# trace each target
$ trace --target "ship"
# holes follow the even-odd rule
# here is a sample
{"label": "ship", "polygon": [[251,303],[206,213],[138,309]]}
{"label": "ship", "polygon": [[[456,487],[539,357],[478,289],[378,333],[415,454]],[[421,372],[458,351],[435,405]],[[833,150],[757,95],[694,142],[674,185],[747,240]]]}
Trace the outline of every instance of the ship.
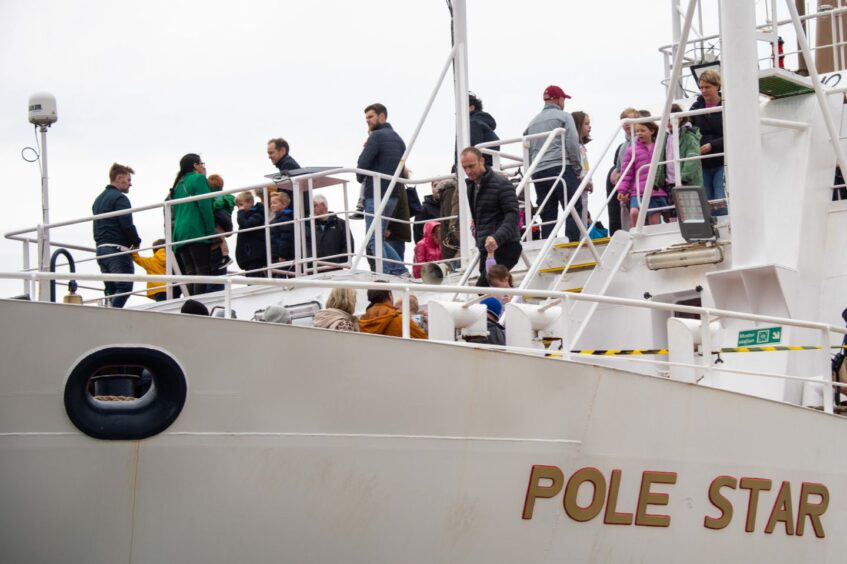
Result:
{"label": "ship", "polygon": [[[650,225],[645,210],[631,227],[603,238],[589,236],[591,226],[572,214],[583,191],[606,172],[592,166],[545,239],[533,239],[532,173],[537,164],[525,149],[533,138],[552,143],[562,130],[477,145],[514,184],[528,219],[514,288],[476,288],[478,266],[464,194],[461,203],[462,242],[458,268],[428,265],[424,281],[373,273],[384,262],[379,243],[371,257],[362,237],[342,268],[327,269],[307,248],[315,227],[298,194],[344,189],[346,215],[355,213],[356,175],[370,176],[388,192],[402,178],[347,166],[305,169],[233,191],[283,189],[294,193],[295,259],[260,276],[105,275],[56,271],[49,259],[85,256],[84,245],[69,245],[54,234],[64,225],[90,224],[91,217],[8,232],[6,238],[37,245],[37,264],[1,277],[24,282],[25,296],[0,300],[0,508],[0,553],[4,562],[715,562],[843,562],[847,547],[847,462],[842,387],[833,359],[843,350],[847,225],[835,168],[844,169],[844,87],[840,87],[844,6],[801,12],[791,0],[760,22],[753,1],[720,1],[720,37],[691,36],[699,3],[693,0],[674,11],[674,43],[664,48],[666,96],[661,114],[624,119],[621,124],[668,123],[699,112],[723,114],[727,199],[709,202],[701,186],[674,187],[676,220]],[[369,288],[391,289],[403,312],[403,337],[315,329],[311,321],[332,288],[355,288],[361,311]],[[453,45],[439,81],[453,71],[458,149],[469,145],[467,94],[467,15],[464,1],[452,1]],[[73,288],[125,278],[168,283],[168,300],[123,309],[104,307],[102,298],[81,299]],[[672,113],[673,102],[689,108],[700,72],[720,69],[724,105]],[[506,346],[486,344],[484,296],[521,296],[505,305]],[[210,317],[180,314],[186,300],[175,289],[194,283],[224,284],[224,289],[193,297],[214,311]],[[410,339],[411,295],[428,311],[428,339]],[[605,133],[599,162],[622,141],[619,129]],[[289,324],[259,321],[270,306],[286,309]],[[810,44],[805,32],[810,21],[833,35]],[[573,217],[583,236],[572,242],[562,235],[567,217]],[[680,168],[680,158],[663,163],[654,152],[647,187],[660,164]],[[71,286],[69,303],[56,303],[55,283]],[[796,37],[797,53],[785,52],[787,36]],[[174,202],[160,203],[167,226]],[[602,218],[613,193],[591,215]],[[422,185],[441,178],[402,179]],[[167,235],[169,273],[175,266]],[[804,68],[785,68],[793,56]],[[719,53],[701,47],[719,41]],[[724,203],[728,215],[712,215]]]}

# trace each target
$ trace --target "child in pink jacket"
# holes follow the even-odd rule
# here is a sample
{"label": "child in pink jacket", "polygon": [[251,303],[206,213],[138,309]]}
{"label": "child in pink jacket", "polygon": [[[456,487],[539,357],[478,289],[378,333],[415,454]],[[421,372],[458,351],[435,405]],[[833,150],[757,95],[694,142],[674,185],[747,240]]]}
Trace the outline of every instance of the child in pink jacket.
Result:
{"label": "child in pink jacket", "polygon": [[441,260],[442,256],[441,249],[440,224],[438,221],[429,221],[424,226],[424,237],[415,245],[415,251],[413,271],[414,278],[421,278],[422,263],[431,262]]}
{"label": "child in pink jacket", "polygon": [[[652,158],[658,126],[652,122],[636,124],[635,128],[636,144],[628,148],[622,159],[621,170],[628,170],[618,185],[618,198],[621,202],[630,206],[630,215],[631,225],[635,227],[639,213],[639,198],[644,195],[650,162]],[[660,188],[654,187],[649,203],[648,208],[659,208],[668,206],[667,192]],[[647,215],[647,223],[652,224],[659,223],[661,217],[659,212],[652,212]]]}

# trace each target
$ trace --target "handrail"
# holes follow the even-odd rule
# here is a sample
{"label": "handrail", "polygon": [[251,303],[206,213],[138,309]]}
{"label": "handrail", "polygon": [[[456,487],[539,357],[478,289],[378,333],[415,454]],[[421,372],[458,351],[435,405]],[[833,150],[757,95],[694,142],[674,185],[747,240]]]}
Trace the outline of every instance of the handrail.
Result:
{"label": "handrail", "polygon": [[[495,296],[518,295],[528,295],[563,300],[566,307],[569,302],[583,302],[641,308],[666,312],[679,312],[700,315],[702,325],[707,329],[712,319],[728,318],[821,331],[821,365],[828,359],[832,333],[847,335],[847,329],[820,322],[797,320],[781,317],[701,307],[589,294],[578,294],[549,290],[533,290],[518,288],[492,288],[485,288],[487,294]],[[39,281],[79,279],[99,281],[106,280],[128,280],[144,282],[178,282],[206,284],[220,282],[219,277],[203,276],[94,274],[35,272],[30,273],[0,272],[0,278]],[[225,317],[231,317],[232,284],[239,284],[291,288],[335,288],[372,289],[375,282],[332,279],[322,280],[303,278],[280,279],[266,278],[231,277],[225,280]],[[407,311],[410,293],[413,288],[419,292],[467,294],[478,294],[480,289],[475,287],[431,285],[403,282],[379,283],[380,288],[398,291],[404,303],[402,308]],[[827,386],[831,383],[831,373],[827,369],[822,377],[789,377],[810,382],[817,382]],[[720,348],[713,348],[708,337],[701,346],[704,359],[709,357]],[[722,371],[723,368],[708,364],[696,367],[708,371]],[[567,339],[563,336],[564,356],[571,358]],[[828,391],[824,390],[825,409],[831,413],[831,402],[827,402]],[[781,377],[790,375],[762,374],[773,377]],[[404,327],[403,335],[408,338],[408,327]],[[726,369],[727,372],[739,373],[737,369]],[[403,324],[408,324],[409,316],[405,315]]]}

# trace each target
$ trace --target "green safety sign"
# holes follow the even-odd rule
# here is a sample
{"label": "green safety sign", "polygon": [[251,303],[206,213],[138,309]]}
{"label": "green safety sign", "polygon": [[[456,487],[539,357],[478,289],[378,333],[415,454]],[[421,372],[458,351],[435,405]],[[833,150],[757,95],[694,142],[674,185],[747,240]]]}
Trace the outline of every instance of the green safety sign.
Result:
{"label": "green safety sign", "polygon": [[755,329],[739,331],[738,338],[738,347],[744,347],[754,345],[777,343],[781,342],[782,327],[770,327],[772,328]]}

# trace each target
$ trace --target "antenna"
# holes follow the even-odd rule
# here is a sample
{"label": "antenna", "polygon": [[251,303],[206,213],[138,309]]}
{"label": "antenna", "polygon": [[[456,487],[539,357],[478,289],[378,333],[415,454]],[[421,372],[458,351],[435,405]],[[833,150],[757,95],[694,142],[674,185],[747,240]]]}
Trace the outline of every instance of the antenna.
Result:
{"label": "antenna", "polygon": [[[47,151],[47,141],[46,136],[47,130],[57,119],[56,98],[51,94],[42,92],[30,96],[28,106],[28,121],[37,127],[41,134],[41,144],[39,158],[40,164],[42,195],[42,224],[38,230],[38,241],[39,271],[44,272],[49,271],[50,257],[49,227],[49,213]],[[50,291],[50,284],[42,280],[39,285],[39,301],[49,301]]]}

